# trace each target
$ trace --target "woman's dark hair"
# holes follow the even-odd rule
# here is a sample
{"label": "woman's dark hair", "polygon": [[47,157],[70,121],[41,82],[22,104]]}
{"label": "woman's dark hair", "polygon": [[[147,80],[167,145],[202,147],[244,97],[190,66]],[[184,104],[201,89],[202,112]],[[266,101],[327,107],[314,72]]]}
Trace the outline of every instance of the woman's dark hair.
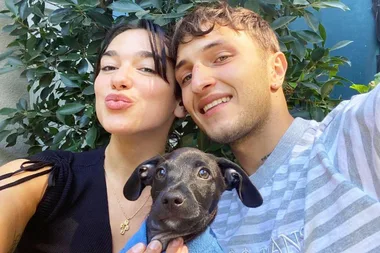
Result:
{"label": "woman's dark hair", "polygon": [[[154,63],[155,69],[160,77],[164,80],[169,83],[166,73],[167,69],[168,62],[174,63],[172,58],[166,53],[167,50],[170,46],[170,38],[162,28],[151,21],[142,19],[143,20],[139,20],[137,24],[127,24],[125,23],[119,24],[111,28],[107,33],[101,46],[98,56],[95,68],[95,78],[97,77],[100,71],[100,65],[101,59],[106,50],[115,37],[124,32],[131,29],[143,29],[147,31],[149,36],[149,40],[153,56]],[[175,84],[175,94],[176,98],[181,98],[181,91],[177,84]]]}

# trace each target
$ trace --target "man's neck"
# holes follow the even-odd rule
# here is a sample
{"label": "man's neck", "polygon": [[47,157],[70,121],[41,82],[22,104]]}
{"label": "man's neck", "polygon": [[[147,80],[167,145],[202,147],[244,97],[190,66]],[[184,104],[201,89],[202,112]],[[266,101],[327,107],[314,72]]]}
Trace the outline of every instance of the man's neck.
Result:
{"label": "man's neck", "polygon": [[[262,165],[269,156],[279,142],[282,137],[290,126],[294,119],[289,113],[285,113],[281,118],[278,117],[270,119],[259,129],[257,129],[252,133],[247,136],[242,140],[230,145],[235,156],[248,175],[251,175],[256,172],[258,168]],[[275,118],[275,122],[271,119]]]}

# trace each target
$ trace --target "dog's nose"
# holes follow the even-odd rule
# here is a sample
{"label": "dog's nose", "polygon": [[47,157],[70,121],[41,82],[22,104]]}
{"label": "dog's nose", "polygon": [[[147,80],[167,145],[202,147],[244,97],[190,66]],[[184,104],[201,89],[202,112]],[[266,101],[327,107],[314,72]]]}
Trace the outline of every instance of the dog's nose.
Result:
{"label": "dog's nose", "polygon": [[178,192],[167,192],[162,198],[162,203],[164,206],[171,207],[177,207],[181,206],[184,202],[185,200],[182,194]]}

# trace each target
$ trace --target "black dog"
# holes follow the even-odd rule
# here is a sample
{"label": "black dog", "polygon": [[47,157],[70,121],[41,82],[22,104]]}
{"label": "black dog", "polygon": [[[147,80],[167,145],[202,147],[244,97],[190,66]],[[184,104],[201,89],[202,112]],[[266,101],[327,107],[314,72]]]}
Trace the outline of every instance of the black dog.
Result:
{"label": "black dog", "polygon": [[147,220],[147,237],[149,242],[153,239],[159,240],[165,250],[169,241],[178,237],[183,237],[185,242],[189,241],[204,231],[213,220],[217,211],[217,205],[221,195],[226,190],[236,189],[241,200],[247,207],[259,207],[263,201],[261,195],[243,170],[236,164],[224,158],[219,158],[193,148],[182,148],[161,156],[151,158],[138,166],[124,186],[124,196],[129,200],[137,200],[145,186],[152,185],[151,194],[153,201],[152,209]]}

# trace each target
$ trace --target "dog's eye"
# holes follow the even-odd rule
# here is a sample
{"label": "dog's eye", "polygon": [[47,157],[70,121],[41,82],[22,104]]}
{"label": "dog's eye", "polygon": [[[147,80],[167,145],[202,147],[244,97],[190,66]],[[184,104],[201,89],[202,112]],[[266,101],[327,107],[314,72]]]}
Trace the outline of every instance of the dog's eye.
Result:
{"label": "dog's eye", "polygon": [[209,173],[208,169],[204,168],[201,168],[198,173],[198,176],[203,179],[208,179],[210,175],[210,171]]}
{"label": "dog's eye", "polygon": [[161,168],[163,167],[159,168],[158,168],[156,172],[156,176],[158,179],[162,179],[166,176],[166,172],[165,168]]}

